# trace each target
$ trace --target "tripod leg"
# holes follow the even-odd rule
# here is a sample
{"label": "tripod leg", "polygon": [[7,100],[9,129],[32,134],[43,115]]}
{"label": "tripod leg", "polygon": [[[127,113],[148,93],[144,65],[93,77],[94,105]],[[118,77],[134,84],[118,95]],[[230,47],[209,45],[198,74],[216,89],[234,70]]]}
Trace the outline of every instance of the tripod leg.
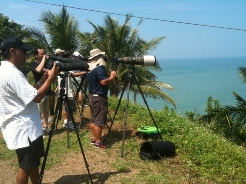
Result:
{"label": "tripod leg", "polygon": [[69,133],[70,132],[69,129],[70,124],[69,121],[69,117],[68,119],[69,115],[71,118],[71,115],[69,111],[68,110],[68,105],[70,105],[68,99],[67,100],[65,96],[65,100],[66,108],[65,106],[66,110],[67,114],[66,112],[67,124],[66,123],[67,132],[67,148],[70,148],[70,144]]}
{"label": "tripod leg", "polygon": [[[62,108],[63,100],[63,96],[62,99],[59,95],[58,100],[57,104],[58,104],[60,105],[56,107],[60,108],[58,109],[59,115],[58,113],[58,118],[55,119],[57,119],[56,123],[55,128],[57,131],[58,121],[61,120]],[[61,100],[61,104],[60,102]]]}
{"label": "tripod leg", "polygon": [[141,95],[147,108],[153,122],[157,130],[158,134],[160,137],[163,142],[163,139],[160,133],[156,123],[150,110],[146,100],[141,89],[139,84],[138,83],[137,79],[135,75],[133,75],[133,77],[137,85]]}
{"label": "tripod leg", "polygon": [[[52,137],[55,127],[56,120],[57,118],[57,114],[59,117],[59,115],[62,112],[58,110],[62,107],[63,98],[62,95],[61,95],[58,100],[57,103],[53,119],[53,121],[51,125],[51,129],[49,133],[49,136],[46,148],[44,155],[42,166],[40,171],[40,175],[39,182],[41,184],[42,182],[42,180],[44,173],[45,168],[48,155],[49,150]],[[59,112],[59,114],[57,113]]]}
{"label": "tripod leg", "polygon": [[109,134],[109,132],[110,132],[113,125],[113,123],[115,119],[117,113],[122,99],[125,89],[127,85],[127,83],[125,83],[122,91],[121,94],[120,98],[117,105],[113,119],[111,119],[111,123],[109,127],[108,133],[107,134]]}
{"label": "tripod leg", "polygon": [[[80,108],[82,109],[78,108],[79,109],[80,119],[79,130],[82,122],[83,111],[84,113],[85,98],[84,99],[85,96],[88,100],[87,94],[86,96],[86,92],[88,84],[86,80],[85,81],[86,76],[85,73],[82,77],[82,80],[80,81],[80,85],[73,75],[70,75],[78,87],[77,87],[75,95],[76,104],[82,107]],[[84,96],[84,97],[82,95],[82,104],[79,104],[78,100],[77,102],[77,98],[80,92],[80,90],[81,90]],[[84,90],[83,87],[83,83],[84,85]]]}
{"label": "tripod leg", "polygon": [[67,95],[65,95],[65,100],[67,104],[68,113],[69,113],[72,120],[72,121],[74,128],[77,138],[77,140],[78,140],[81,151],[85,164],[85,165],[87,169],[88,173],[91,183],[93,183],[89,169],[89,165],[88,165],[84,151],[82,145],[82,141],[81,143],[80,137],[78,131],[79,133],[77,126],[76,126],[74,118],[72,113],[72,109],[68,101],[69,101]]}
{"label": "tripod leg", "polygon": [[123,157],[124,143],[125,138],[126,126],[128,111],[129,104],[129,100],[130,86],[130,79],[128,82],[127,94],[126,105],[125,113],[124,126],[123,136],[122,140],[122,144],[121,157]]}

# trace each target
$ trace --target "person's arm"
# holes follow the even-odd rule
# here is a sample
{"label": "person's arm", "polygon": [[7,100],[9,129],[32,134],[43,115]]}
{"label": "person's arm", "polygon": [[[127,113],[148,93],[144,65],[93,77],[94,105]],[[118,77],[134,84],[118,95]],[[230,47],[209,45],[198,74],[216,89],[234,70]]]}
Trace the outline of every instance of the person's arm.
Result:
{"label": "person's arm", "polygon": [[100,81],[100,84],[103,86],[109,85],[109,83],[116,77],[116,73],[117,72],[113,71],[110,73],[110,77]]}
{"label": "person's arm", "polygon": [[86,71],[82,71],[80,72],[75,72],[71,74],[75,77],[78,77],[82,75],[86,74]]}
{"label": "person's arm", "polygon": [[46,60],[46,56],[44,54],[43,58],[40,63],[35,70],[37,73],[41,73],[43,70],[44,65]]}
{"label": "person's arm", "polygon": [[54,93],[57,93],[58,91],[58,86],[57,86],[54,91]]}
{"label": "person's arm", "polygon": [[45,95],[46,95],[50,88],[50,86],[57,75],[58,73],[59,68],[56,68],[56,63],[54,63],[54,65],[52,69],[51,70],[47,70],[44,74],[40,81],[37,82],[34,86],[38,91],[37,90],[37,95],[33,100],[33,102],[38,103],[42,100]]}

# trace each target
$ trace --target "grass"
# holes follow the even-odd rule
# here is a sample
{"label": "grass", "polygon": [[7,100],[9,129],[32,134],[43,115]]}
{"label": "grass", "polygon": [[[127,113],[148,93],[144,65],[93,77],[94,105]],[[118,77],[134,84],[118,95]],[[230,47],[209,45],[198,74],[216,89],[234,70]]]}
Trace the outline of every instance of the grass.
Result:
{"label": "grass", "polygon": [[[148,160],[141,160],[139,156],[140,145],[145,141],[135,136],[136,130],[141,126],[147,125],[154,126],[153,122],[146,108],[140,105],[129,104],[129,108],[127,122],[127,127],[123,152],[123,158],[120,157],[122,149],[122,133],[124,125],[124,121],[125,101],[123,100],[117,114],[111,132],[106,136],[106,143],[111,147],[105,150],[101,150],[99,155],[96,154],[97,150],[91,147],[90,142],[90,133],[88,125],[88,115],[83,118],[87,123],[84,124],[79,133],[83,147],[83,149],[86,153],[92,176],[95,183],[122,183],[126,184],[145,183],[168,183],[172,184],[185,183],[241,183],[245,183],[246,179],[246,173],[245,168],[246,162],[245,149],[232,143],[220,136],[213,133],[208,127],[192,122],[185,118],[166,108],[158,111],[151,111],[155,120],[156,125],[161,129],[163,141],[169,140],[175,143],[177,155],[171,158],[164,158],[156,161]],[[70,148],[67,150],[67,131],[59,126],[52,138],[46,169],[51,171],[55,168],[63,168],[67,158],[75,156],[77,160],[81,160],[81,150],[75,133],[70,133]],[[0,162],[11,166],[17,168],[15,152],[8,150],[2,137],[0,139]],[[110,112],[112,117],[117,105],[119,99],[109,98]],[[88,179],[80,179],[78,183],[89,183]],[[60,183],[58,178],[55,183]],[[107,128],[103,132],[107,134]],[[47,143],[47,139],[45,139],[45,144]]]}

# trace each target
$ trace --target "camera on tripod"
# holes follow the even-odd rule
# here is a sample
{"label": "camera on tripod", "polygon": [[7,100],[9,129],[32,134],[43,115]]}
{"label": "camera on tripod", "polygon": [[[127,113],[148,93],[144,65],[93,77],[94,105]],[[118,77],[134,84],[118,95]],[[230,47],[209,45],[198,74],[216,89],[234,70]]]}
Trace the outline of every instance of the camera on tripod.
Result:
{"label": "camera on tripod", "polygon": [[76,70],[87,71],[89,67],[89,66],[86,61],[87,60],[78,60],[66,58],[54,56],[49,56],[50,59],[46,61],[44,67],[47,69],[51,69],[53,66],[55,61],[59,61],[60,62],[56,62],[57,67],[59,67],[59,71],[67,71]]}
{"label": "camera on tripod", "polygon": [[121,57],[123,58],[114,57],[114,62],[117,66],[119,63],[126,64],[138,65],[147,66],[155,66],[156,62],[156,57],[151,55],[147,56],[143,56],[131,57]]}

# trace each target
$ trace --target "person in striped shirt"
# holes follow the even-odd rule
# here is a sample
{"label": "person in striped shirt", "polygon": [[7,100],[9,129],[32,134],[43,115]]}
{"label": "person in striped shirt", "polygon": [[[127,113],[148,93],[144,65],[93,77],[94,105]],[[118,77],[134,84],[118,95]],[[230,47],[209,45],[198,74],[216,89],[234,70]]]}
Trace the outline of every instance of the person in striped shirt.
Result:
{"label": "person in striped shirt", "polygon": [[43,157],[44,153],[43,134],[40,116],[37,103],[39,103],[46,94],[49,89],[52,82],[55,78],[59,70],[54,63],[52,70],[47,70],[41,79],[33,86],[29,84],[26,77],[20,70],[21,66],[25,64],[28,51],[32,50],[33,47],[26,45],[18,38],[13,36],[14,37],[9,37],[2,41],[0,48],[4,61],[1,61],[0,70],[0,127],[7,146],[11,150],[15,150],[17,155],[19,165],[19,169],[17,173],[16,180],[17,184],[28,184],[29,177],[32,183],[39,183],[39,172],[40,158]]}

